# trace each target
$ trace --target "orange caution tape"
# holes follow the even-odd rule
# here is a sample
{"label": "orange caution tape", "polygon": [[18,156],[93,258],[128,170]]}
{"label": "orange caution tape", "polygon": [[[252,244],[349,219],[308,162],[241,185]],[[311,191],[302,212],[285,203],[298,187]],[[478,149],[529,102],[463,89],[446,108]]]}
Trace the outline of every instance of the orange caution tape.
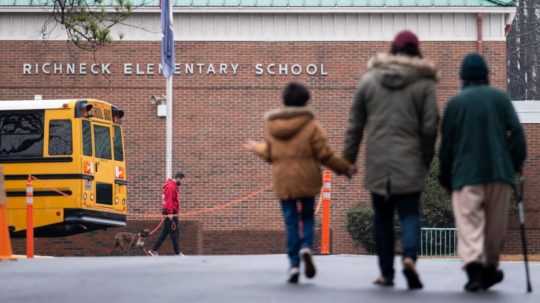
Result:
{"label": "orange caution tape", "polygon": [[[238,198],[210,208],[197,209],[187,212],[181,214],[181,217],[192,217],[207,213],[214,212],[226,209],[234,205],[247,201],[252,198],[258,195],[271,189],[271,184],[258,190]],[[151,214],[142,217],[146,219],[151,218],[162,218],[164,215]]]}
{"label": "orange caution tape", "polygon": [[[39,188],[45,190],[50,190],[55,192],[65,197],[68,197],[69,195],[57,188]],[[35,177],[35,176],[31,176],[32,180],[34,181],[41,180]]]}

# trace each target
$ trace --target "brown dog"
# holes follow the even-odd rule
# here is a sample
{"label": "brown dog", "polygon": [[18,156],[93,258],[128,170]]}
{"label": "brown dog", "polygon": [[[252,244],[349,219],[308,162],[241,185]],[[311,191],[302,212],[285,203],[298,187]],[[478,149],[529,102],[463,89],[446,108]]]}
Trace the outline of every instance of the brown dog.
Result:
{"label": "brown dog", "polygon": [[117,252],[123,255],[130,255],[133,249],[141,249],[146,256],[147,252],[144,247],[145,240],[149,235],[149,229],[145,229],[137,233],[125,232],[120,232],[115,235],[114,239],[115,243],[112,252]]}

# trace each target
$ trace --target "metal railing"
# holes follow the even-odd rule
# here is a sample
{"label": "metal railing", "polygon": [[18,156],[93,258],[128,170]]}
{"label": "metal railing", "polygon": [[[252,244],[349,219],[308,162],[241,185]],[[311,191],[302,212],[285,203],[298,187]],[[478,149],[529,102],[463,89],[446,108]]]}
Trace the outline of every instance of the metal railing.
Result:
{"label": "metal railing", "polygon": [[421,228],[420,241],[420,256],[457,256],[457,233],[456,228]]}

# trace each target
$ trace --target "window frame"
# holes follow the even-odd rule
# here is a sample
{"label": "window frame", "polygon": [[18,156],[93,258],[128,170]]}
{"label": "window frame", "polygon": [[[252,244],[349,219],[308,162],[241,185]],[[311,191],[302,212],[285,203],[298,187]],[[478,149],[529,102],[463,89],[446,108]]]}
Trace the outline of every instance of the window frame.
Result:
{"label": "window frame", "polygon": [[[93,123],[92,122],[93,129],[94,145],[93,143],[94,153],[94,157],[97,158],[105,160],[113,160],[112,139],[110,126]],[[98,148],[98,143],[99,139],[97,134],[95,130],[99,128],[105,129],[107,130],[108,138],[108,158],[106,157],[101,157],[101,154],[98,154],[100,150]]]}
{"label": "window frame", "polygon": [[[81,125],[81,139],[82,149],[81,151],[83,156],[92,157],[94,156],[94,151],[93,136],[92,125],[91,121],[84,119],[83,118]],[[90,147],[90,154],[86,154],[85,137],[86,139],[85,132],[85,125],[88,125],[88,131]]]}
{"label": "window frame", "polygon": [[[25,155],[18,154],[16,155],[8,154],[4,156],[0,154],[0,161],[19,159],[23,160],[27,159],[31,159],[42,158],[44,157],[46,143],[45,136],[46,133],[45,130],[46,115],[44,110],[11,110],[7,111],[3,111],[2,113],[9,112],[17,114],[38,114],[41,121],[41,133],[33,135],[39,135],[41,136],[39,145],[38,148],[40,152],[35,154]],[[0,128],[0,149],[1,147],[1,140],[3,135],[11,135],[2,133]],[[12,134],[16,136],[16,133]]]}
{"label": "window frame", "polygon": [[[125,157],[124,156],[123,135],[122,128],[118,125],[113,125],[113,154],[114,160],[123,162]],[[119,143],[119,147],[120,157],[117,157],[117,146],[118,148],[117,143]],[[117,137],[119,137],[119,140],[117,140]]]}
{"label": "window frame", "polygon": [[[47,153],[47,155],[56,157],[57,156],[72,156],[73,154],[73,124],[71,119],[50,119],[49,118],[47,127],[48,127]],[[52,135],[53,135],[51,131],[52,127],[51,128],[52,123],[56,123],[54,122],[67,122],[67,125],[69,125],[69,153],[52,153],[51,148],[53,146],[55,146],[51,143]]]}

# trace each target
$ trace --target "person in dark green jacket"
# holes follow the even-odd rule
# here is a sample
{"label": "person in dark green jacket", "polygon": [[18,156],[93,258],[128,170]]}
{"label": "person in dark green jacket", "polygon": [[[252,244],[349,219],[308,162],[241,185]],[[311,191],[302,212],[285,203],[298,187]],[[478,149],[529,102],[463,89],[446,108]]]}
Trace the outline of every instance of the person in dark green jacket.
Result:
{"label": "person in dark green jacket", "polygon": [[465,285],[465,291],[486,290],[503,279],[503,272],[498,268],[500,255],[507,226],[508,211],[512,192],[512,186],[516,174],[521,172],[526,155],[526,141],[523,129],[511,102],[507,94],[489,85],[489,69],[483,57],[474,53],[466,56],[463,61],[460,73],[463,85],[462,91],[448,102],[442,121],[442,140],[439,154],[441,167],[439,179],[442,186],[452,193],[452,202],[458,234],[458,253],[465,263],[464,267],[469,280]]}

